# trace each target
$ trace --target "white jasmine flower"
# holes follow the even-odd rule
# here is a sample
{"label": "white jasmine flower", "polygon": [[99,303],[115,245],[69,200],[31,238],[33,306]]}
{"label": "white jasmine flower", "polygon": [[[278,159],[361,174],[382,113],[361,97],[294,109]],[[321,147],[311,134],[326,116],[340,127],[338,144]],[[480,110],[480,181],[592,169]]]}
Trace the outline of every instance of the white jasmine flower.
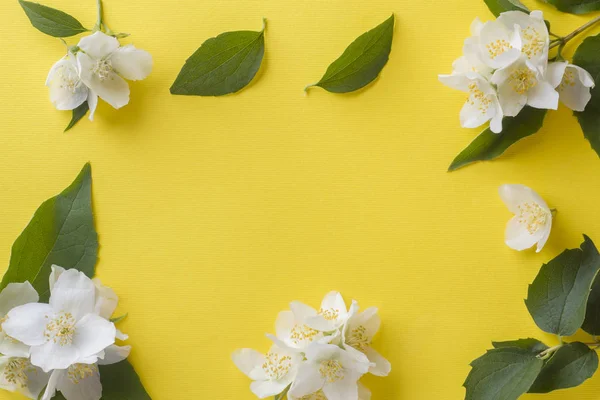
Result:
{"label": "white jasmine flower", "polygon": [[236,350],[232,355],[232,359],[235,365],[246,375],[253,380],[250,386],[251,391],[258,397],[262,399],[280,394],[293,382],[296,377],[298,367],[302,359],[299,354],[280,348],[276,346],[272,346],[269,352],[265,356],[252,349],[244,349]]}
{"label": "white jasmine flower", "polygon": [[18,392],[29,398],[37,400],[41,392],[47,384],[49,379],[49,374],[45,373],[39,368],[32,365],[27,357],[20,357],[0,356],[0,388],[13,392]]}
{"label": "white jasmine flower", "polygon": [[299,302],[295,302],[289,306],[296,311],[283,311],[279,313],[275,324],[276,336],[271,335],[267,335],[272,341],[280,347],[289,349],[295,351],[304,351],[309,344],[315,341],[322,341],[325,337],[323,332],[313,329],[306,324],[306,317],[313,315],[313,309]]}
{"label": "white jasmine flower", "polygon": [[81,272],[72,269],[61,273],[52,288],[49,304],[27,304],[12,309],[8,314],[8,318],[2,325],[3,330],[10,336],[31,347],[31,363],[42,368],[46,372],[56,369],[66,369],[77,363],[91,364],[95,363],[104,350],[115,342],[116,330],[114,324],[95,314],[95,284]]}
{"label": "white jasmine flower", "polygon": [[476,72],[488,80],[494,70],[483,62],[480,46],[480,37],[481,31],[484,25],[479,18],[475,18],[471,25],[470,30],[472,36],[466,39],[465,40],[463,48],[463,56],[453,62],[453,74],[472,72]]}
{"label": "white jasmine flower", "polygon": [[[37,303],[39,299],[38,293],[28,281],[24,283],[11,283],[7,285],[5,289],[0,292],[0,324],[8,319],[7,315],[9,311],[18,306],[31,303]],[[0,354],[7,356],[28,358],[30,353],[29,347],[6,334],[0,327]]]}
{"label": "white jasmine flower", "polygon": [[499,134],[502,130],[502,126],[503,112],[496,91],[488,81],[479,74],[471,72],[461,74],[445,75],[439,75],[439,80],[444,84],[452,88],[468,93],[468,97],[460,113],[460,118],[461,126],[467,128],[476,128],[490,121],[490,129],[494,132]]}
{"label": "white jasmine flower", "polygon": [[371,364],[369,372],[377,376],[388,376],[391,370],[391,364],[384,357],[371,347],[373,338],[380,328],[381,321],[377,313],[377,308],[371,307],[360,313],[354,314],[348,321],[343,332],[343,338],[344,348],[351,352],[359,352],[365,355]]}
{"label": "white jasmine flower", "polygon": [[594,78],[585,69],[565,61],[551,63],[548,67],[548,79],[551,85],[558,90],[560,97],[560,101],[572,110],[582,112],[584,110],[591,98],[590,90],[595,86]]}
{"label": "white jasmine flower", "polygon": [[[323,391],[319,389],[319,391],[311,394],[300,397],[295,397],[288,395],[288,400],[328,400]],[[369,389],[359,382],[358,385],[358,400],[371,400],[371,393]]]}
{"label": "white jasmine flower", "polygon": [[507,67],[496,71],[492,77],[491,82],[498,86],[498,94],[501,107],[506,116],[515,116],[523,109],[525,105],[540,109],[551,109],[556,110],[558,107],[559,93],[553,88],[551,84],[544,80],[539,69],[534,65],[524,56],[523,56]]}
{"label": "white jasmine flower", "polygon": [[97,30],[94,34],[82,38],[78,45],[80,50],[77,54],[77,61],[79,68],[79,75],[82,81],[97,95],[115,108],[120,108],[128,104],[130,91],[126,80],[141,80],[147,77],[151,71],[153,62],[150,54],[131,45],[120,47],[118,40]]}
{"label": "white jasmine flower", "polygon": [[547,26],[544,20],[543,11],[533,11],[529,14],[519,11],[509,11],[503,13],[498,17],[497,21],[504,25],[507,29],[512,29],[516,26],[520,27],[519,34],[521,41],[521,53],[534,65],[540,69],[543,74],[548,63],[548,58],[550,38]]}
{"label": "white jasmine flower", "polygon": [[518,26],[508,27],[499,21],[487,21],[480,29],[479,36],[467,41],[464,47],[465,55],[468,59],[479,59],[490,68],[495,69],[503,68],[511,64],[518,59],[521,53],[522,44]]}
{"label": "white jasmine flower", "polygon": [[296,319],[300,321],[304,321],[307,326],[315,330],[323,332],[331,332],[341,328],[350,316],[343,298],[339,292],[333,291],[325,296],[321,304],[321,308],[317,311],[311,307],[299,302],[293,302],[289,305]]}
{"label": "white jasmine flower", "polygon": [[290,397],[302,398],[304,396],[315,394],[321,391],[328,400],[358,400],[358,381],[362,375],[368,372],[370,365],[366,357],[359,359],[337,345],[313,343],[306,350],[306,361],[300,365],[297,376],[289,392]]}
{"label": "white jasmine flower", "polygon": [[552,212],[543,199],[533,190],[523,185],[510,184],[500,185],[499,192],[500,196],[511,212],[516,215],[508,222],[506,229],[506,244],[513,249],[521,251],[533,247],[537,242],[537,252],[541,251],[548,239],[551,231],[552,223]]}

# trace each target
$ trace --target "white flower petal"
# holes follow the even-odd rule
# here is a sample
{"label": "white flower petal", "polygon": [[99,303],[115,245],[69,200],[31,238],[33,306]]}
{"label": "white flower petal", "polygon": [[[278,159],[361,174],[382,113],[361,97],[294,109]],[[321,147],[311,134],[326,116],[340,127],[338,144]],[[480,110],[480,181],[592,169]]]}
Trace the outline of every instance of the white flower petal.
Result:
{"label": "white flower petal", "polygon": [[481,30],[480,35],[482,58],[485,64],[492,68],[497,69],[503,68],[511,64],[519,58],[521,54],[521,48],[520,37],[516,31],[512,31],[497,21],[490,21],[485,23]]}
{"label": "white flower petal", "polygon": [[371,392],[369,389],[359,382],[358,385],[358,396],[359,400],[371,400]]}
{"label": "white flower petal", "polygon": [[341,312],[347,312],[346,305],[342,296],[338,291],[332,291],[327,294],[324,298],[321,304],[321,308],[324,310],[332,309]]}
{"label": "white flower petal", "polygon": [[52,291],[56,282],[60,276],[61,274],[65,272],[65,269],[57,265],[52,264],[51,268],[51,272],[49,278],[49,287],[50,291]]}
{"label": "white flower petal", "polygon": [[119,330],[117,328],[115,336],[116,338],[117,339],[123,341],[127,340],[130,337],[126,334],[125,334]]}
{"label": "white flower petal", "polygon": [[111,345],[105,349],[105,353],[104,358],[98,360],[98,365],[109,365],[117,363],[122,361],[126,359],[129,355],[131,351],[131,346],[121,346]]}
{"label": "white flower petal", "polygon": [[503,119],[504,117],[503,112],[499,104],[498,103],[496,115],[491,119],[490,124],[490,130],[494,133],[501,133],[503,128],[502,123],[503,123]]}
{"label": "white flower petal", "polygon": [[526,226],[518,222],[518,217],[513,217],[507,224],[505,235],[505,242],[512,249],[520,251],[533,247],[543,237],[544,231],[540,230],[532,234],[527,230]]}
{"label": "white flower petal", "polygon": [[66,400],[100,400],[102,396],[102,388],[99,371],[96,365],[86,365],[76,364],[70,368],[73,369],[83,369],[82,375],[84,376],[83,379],[78,379],[77,381],[73,381],[68,374],[63,374],[57,384],[57,388],[64,396]]}
{"label": "white flower petal", "polygon": [[371,363],[375,364],[369,368],[369,372],[374,375],[379,376],[388,376],[391,371],[391,366],[390,362],[386,359],[379,353],[371,347],[367,347],[365,350],[365,353]]}
{"label": "white flower petal", "polygon": [[588,71],[576,65],[570,65],[570,68],[574,68],[577,72],[580,80],[582,84],[586,87],[592,88],[596,85],[594,79]]}
{"label": "white flower petal", "polygon": [[505,116],[513,117],[519,114],[524,107],[527,103],[527,96],[523,94],[518,93],[510,87],[510,83],[505,83],[507,84],[499,85],[498,92],[498,96],[501,108]]}
{"label": "white flower petal", "polygon": [[562,81],[567,67],[569,63],[567,62],[554,62],[549,64],[546,73],[546,78],[548,82],[551,86],[555,88],[559,86]]}
{"label": "white flower petal", "polygon": [[2,328],[5,333],[13,338],[30,346],[35,346],[40,345],[46,342],[44,334],[45,329],[48,322],[48,316],[53,314],[52,308],[49,304],[30,303],[25,305],[19,306],[13,309],[7,314],[8,318],[2,325]]}
{"label": "white flower petal", "polygon": [[542,250],[550,236],[552,224],[552,219],[549,220],[549,221],[543,229],[543,234],[540,240],[538,241],[537,246],[536,252],[538,253]]}
{"label": "white flower petal", "polygon": [[469,92],[469,86],[471,82],[471,79],[467,78],[466,74],[460,73],[461,74],[443,75],[439,75],[438,78],[440,82],[449,87],[453,89],[458,90],[465,92]]}
{"label": "white flower petal", "polygon": [[50,100],[58,110],[70,110],[74,109],[80,105],[87,99],[88,89],[81,81],[79,77],[77,64],[75,64],[74,59],[72,55],[68,55],[56,63],[51,69],[47,78],[46,83],[50,90]]}
{"label": "white flower petal", "polygon": [[102,317],[106,319],[110,319],[114,312],[118,304],[119,299],[114,290],[106,286],[102,285],[101,281],[97,278],[93,278],[93,282],[95,286],[95,313]]}
{"label": "white flower petal", "polygon": [[286,340],[289,338],[291,331],[296,324],[296,319],[292,311],[283,311],[278,314],[275,325],[276,336],[282,340]]}
{"label": "white flower petal", "polygon": [[253,381],[250,386],[251,391],[258,397],[262,399],[275,396],[282,392],[287,386],[287,384],[284,384],[277,381]]}
{"label": "white flower petal", "polygon": [[527,104],[532,107],[540,109],[550,109],[554,110],[558,109],[559,97],[559,93],[548,82],[542,81],[538,81],[538,84],[532,88],[528,91],[527,100]]}
{"label": "white flower petal", "polygon": [[520,214],[519,206],[525,203],[536,203],[547,211],[550,212],[549,208],[545,201],[533,190],[525,185],[515,184],[504,184],[499,187],[499,195],[509,210],[514,214]]}
{"label": "white flower petal", "polygon": [[297,301],[290,302],[290,308],[294,315],[297,321],[304,321],[308,317],[317,315],[317,311],[313,308],[309,306]]}
{"label": "white flower petal", "polygon": [[323,386],[323,391],[328,400],[358,400],[358,390],[357,379],[350,375],[346,375],[344,379],[331,383],[326,383],[324,387]]}
{"label": "white flower petal", "polygon": [[110,59],[114,69],[119,75],[128,80],[141,80],[146,78],[152,70],[153,62],[152,56],[146,51],[137,49],[132,45],[128,45],[119,48],[113,52]]}
{"label": "white flower petal", "polygon": [[24,344],[10,337],[3,333],[0,333],[0,353],[7,356],[16,357],[29,358],[30,354],[30,346]]}
{"label": "white flower petal", "polygon": [[101,77],[94,72],[96,65],[96,61],[87,55],[81,52],[77,54],[77,59],[80,71],[82,81],[101,98],[116,109],[123,107],[129,103],[129,96],[130,92],[129,87],[126,81],[113,71],[107,73],[105,77]]}
{"label": "white flower petal", "polygon": [[78,321],[75,327],[75,333],[73,339],[73,345],[79,349],[80,357],[89,357],[102,351],[111,345],[115,342],[116,329],[114,324],[99,316],[92,314],[88,314]]}
{"label": "white flower petal", "polygon": [[312,394],[322,389],[325,384],[325,380],[321,375],[315,366],[309,363],[302,363],[300,366],[296,377],[289,392],[290,395],[294,397],[300,398],[304,396]]}
{"label": "white flower petal", "polygon": [[588,103],[591,99],[590,87],[593,86],[593,80],[585,70],[573,65],[569,65],[566,69],[565,74],[567,74],[558,88],[560,96],[560,101],[569,108],[575,111],[584,111]]}
{"label": "white flower petal", "polygon": [[58,383],[62,378],[66,371],[62,370],[56,370],[51,373],[49,381],[44,394],[41,400],[49,400],[55,396]]}
{"label": "white flower petal", "polygon": [[24,283],[9,283],[0,293],[0,316],[4,316],[12,309],[18,306],[30,303],[36,303],[40,300],[37,292],[29,282]]}
{"label": "white flower petal", "polygon": [[95,294],[95,288],[93,282],[86,275],[79,271],[74,269],[70,269],[62,273],[58,278],[51,293],[50,300],[50,304],[56,312],[67,312],[72,314],[75,320],[79,320],[85,315],[94,312]]}
{"label": "white flower petal", "polygon": [[93,34],[82,38],[78,43],[78,47],[90,56],[96,59],[101,59],[111,54],[119,48],[119,43],[116,38],[105,34],[102,32],[98,31]]}
{"label": "white flower petal", "polygon": [[87,102],[88,100],[89,113],[89,117],[88,117],[90,121],[93,121],[98,102],[98,96],[92,89],[88,90],[88,97]]}
{"label": "white flower petal", "polygon": [[258,366],[262,365],[265,361],[265,357],[258,352],[252,349],[245,348],[234,351],[232,355],[232,359],[234,363],[245,375],[249,376],[253,369]]}
{"label": "white flower petal", "polygon": [[46,372],[50,372],[51,370],[64,369],[77,362],[79,358],[79,351],[74,345],[62,345],[51,340],[40,346],[33,346],[31,349],[31,362],[32,364],[41,368]]}

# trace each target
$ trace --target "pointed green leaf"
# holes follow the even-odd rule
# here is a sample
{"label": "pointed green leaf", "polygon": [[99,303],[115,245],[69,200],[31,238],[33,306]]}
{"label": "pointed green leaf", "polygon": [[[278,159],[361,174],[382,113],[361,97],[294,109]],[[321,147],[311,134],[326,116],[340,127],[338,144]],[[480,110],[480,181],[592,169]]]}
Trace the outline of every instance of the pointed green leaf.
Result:
{"label": "pointed green leaf", "polygon": [[123,321],[126,317],[127,319],[128,313],[125,314],[118,317],[112,318],[111,317],[110,322],[116,324],[122,321]]}
{"label": "pointed green leaf", "polygon": [[538,327],[546,332],[562,336],[571,336],[582,326],[586,312],[586,306],[592,284],[600,268],[600,255],[590,238],[584,235],[584,241],[579,249],[566,250],[547,264],[543,265],[533,283],[529,286],[528,297],[525,301],[527,307]]}
{"label": "pointed green leaf", "polygon": [[9,267],[0,284],[0,290],[4,289],[9,283],[29,281],[40,295],[41,302],[47,300],[49,296],[49,277],[52,265],[56,264],[67,269],[74,268],[85,273],[89,278],[94,275],[98,246],[97,235],[94,226],[91,197],[91,168],[88,162],[73,183],[60,194],[42,203],[25,229],[13,245]]}
{"label": "pointed green leaf", "polygon": [[600,0],[545,0],[546,2],[555,6],[559,11],[575,14],[583,14],[592,12],[600,10]]}
{"label": "pointed green leaf", "polygon": [[360,89],[376,79],[388,60],[392,45],[394,24],[395,19],[393,14],[388,20],[357,38],[344,52],[339,58],[330,65],[325,74],[318,83],[306,87],[318,86],[330,92],[339,93],[351,92]]}
{"label": "pointed green leaf", "polygon": [[102,384],[102,400],[152,400],[146,391],[134,369],[129,362],[126,360],[115,364],[103,366],[99,366],[99,370]]}
{"label": "pointed green leaf", "polygon": [[227,32],[206,41],[200,47],[186,62],[172,86],[170,92],[176,95],[219,96],[239,91],[251,82],[257,73],[261,65],[265,51],[264,28],[261,32],[249,31],[243,31]]}
{"label": "pointed green leaf", "polygon": [[591,335],[596,336],[600,335],[600,280],[597,276],[592,285],[591,293],[590,292],[586,308],[586,312],[585,319],[581,327],[583,330]]}
{"label": "pointed green leaf", "polygon": [[579,342],[567,344],[558,349],[546,363],[535,382],[529,390],[529,393],[547,393],[555,390],[575,387],[580,385],[594,374],[598,367],[598,356],[596,352],[584,344]]}
{"label": "pointed green leaf", "polygon": [[527,7],[518,0],[484,0],[486,4],[490,10],[494,15],[494,16],[498,17],[501,13],[509,11],[520,11],[528,13],[531,11]]}
{"label": "pointed green leaf", "polygon": [[[585,137],[590,142],[591,146],[600,157],[600,85],[597,84],[595,88],[591,91],[592,97],[590,101],[583,112],[575,112]],[[574,64],[578,65],[588,71],[594,77],[597,83],[600,78],[600,35],[586,38],[578,48],[573,59]]]}
{"label": "pointed green leaf", "polygon": [[503,131],[499,134],[493,133],[488,127],[457,156],[449,167],[450,172],[477,161],[493,160],[501,155],[512,145],[524,138],[537,132],[542,126],[547,110],[542,110],[529,107],[525,107],[516,117],[505,117],[503,120]]}
{"label": "pointed green leaf", "polygon": [[528,350],[510,347],[490,350],[485,354],[471,363],[472,368],[463,386],[467,389],[465,400],[516,400],[529,389],[542,369],[543,362]]}
{"label": "pointed green leaf", "polygon": [[63,132],[65,132],[69,131],[72,128],[86,115],[89,110],[89,105],[87,101],[84,101],[79,107],[75,108],[72,112],[72,118],[70,122]]}
{"label": "pointed green leaf", "polygon": [[496,342],[492,342],[494,348],[502,348],[511,347],[518,348],[530,351],[532,354],[537,355],[544,351],[548,349],[549,347],[540,341],[536,339],[530,338],[525,339],[521,339],[512,341]]}
{"label": "pointed green leaf", "polygon": [[55,37],[70,37],[90,30],[82,26],[78,20],[68,14],[56,9],[45,6],[40,4],[22,0],[19,0],[19,2],[34,27],[46,34]]}

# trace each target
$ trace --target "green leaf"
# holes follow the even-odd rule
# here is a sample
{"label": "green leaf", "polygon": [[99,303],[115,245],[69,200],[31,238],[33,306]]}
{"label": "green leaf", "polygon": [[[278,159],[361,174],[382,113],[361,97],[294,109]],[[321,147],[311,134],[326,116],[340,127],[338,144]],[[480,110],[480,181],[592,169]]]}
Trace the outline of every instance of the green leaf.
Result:
{"label": "green leaf", "polygon": [[186,62],[175,81],[170,89],[171,93],[177,95],[218,96],[237,92],[250,83],[257,73],[261,65],[265,51],[264,32],[264,26],[262,31],[258,32],[252,31],[243,31],[227,32],[206,41],[200,47]]}
{"label": "green leaf", "polygon": [[350,44],[341,56],[329,66],[325,74],[318,83],[307,86],[307,89],[314,86],[320,87],[330,92],[339,93],[345,93],[357,90],[375,80],[388,61],[392,43],[395,18],[393,14],[389,19],[373,29],[363,34]]}
{"label": "green leaf", "polygon": [[66,269],[74,268],[85,273],[89,278],[94,275],[98,246],[97,235],[94,226],[91,197],[91,168],[88,162],[73,183],[60,194],[44,202],[35,213],[31,221],[13,245],[9,267],[0,284],[0,290],[4,289],[9,283],[29,281],[38,292],[42,301],[46,301],[49,296],[49,277],[52,265],[56,264]]}
{"label": "green leaf", "polygon": [[543,362],[528,350],[510,347],[490,350],[484,355],[471,363],[472,368],[463,386],[467,389],[465,400],[516,400],[529,389],[542,369]]}
{"label": "green leaf", "polygon": [[592,12],[600,10],[600,0],[545,0],[546,2],[555,6],[559,11],[575,14],[583,14]]}
{"label": "green leaf", "polygon": [[529,393],[547,393],[555,390],[575,387],[580,385],[594,374],[598,367],[598,356],[595,351],[584,344],[579,342],[574,342],[560,347],[545,364],[537,379],[529,390]]}
{"label": "green leaf", "polygon": [[45,6],[40,4],[22,0],[19,0],[19,3],[35,28],[48,35],[55,37],[68,37],[89,31],[89,30],[82,26],[78,20],[68,14],[56,9]]}
{"label": "green leaf", "polygon": [[584,321],[581,328],[586,332],[591,335],[596,336],[600,335],[600,279],[595,279],[589,296],[586,308],[586,313]]}
{"label": "green leaf", "polygon": [[537,355],[544,351],[548,349],[549,347],[540,341],[536,339],[530,338],[525,339],[521,339],[512,341],[496,342],[492,342],[494,348],[502,348],[511,347],[518,348],[530,351],[532,354]]}
{"label": "green leaf", "polygon": [[116,324],[122,321],[123,321],[126,317],[127,319],[128,313],[125,314],[118,317],[112,318],[111,317],[110,322]]}
{"label": "green leaf", "polygon": [[490,10],[494,15],[494,16],[498,17],[501,13],[509,11],[520,11],[528,13],[531,11],[527,7],[518,0],[484,0],[486,4]]}
{"label": "green leaf", "polygon": [[547,110],[542,110],[529,107],[525,107],[516,117],[505,117],[503,120],[503,131],[499,134],[493,133],[488,127],[457,156],[449,167],[449,171],[453,171],[467,165],[477,161],[482,161],[495,159],[501,155],[512,145],[520,140],[537,132],[542,126]]}
{"label": "green leaf", "polygon": [[600,268],[600,255],[590,238],[584,235],[584,241],[579,249],[566,250],[547,264],[543,265],[533,283],[529,286],[527,299],[525,303],[532,317],[541,330],[561,336],[571,336],[582,326],[586,313],[586,306],[592,284]]}
{"label": "green leaf", "polygon": [[126,360],[115,364],[103,366],[99,366],[99,369],[103,391],[102,396],[102,400],[152,400],[144,388],[136,372],[129,362]]}
{"label": "green leaf", "polygon": [[[600,157],[600,85],[596,85],[596,87],[591,91],[592,97],[590,101],[583,112],[574,112],[575,116],[577,117],[585,137],[590,142],[591,146]],[[574,56],[573,63],[588,71],[595,79],[597,83],[600,78],[600,35],[586,38],[578,48]]]}
{"label": "green leaf", "polygon": [[87,101],[84,101],[79,107],[75,108],[72,112],[73,113],[71,121],[65,129],[64,132],[66,132],[75,126],[75,124],[85,116],[89,110],[89,105]]}

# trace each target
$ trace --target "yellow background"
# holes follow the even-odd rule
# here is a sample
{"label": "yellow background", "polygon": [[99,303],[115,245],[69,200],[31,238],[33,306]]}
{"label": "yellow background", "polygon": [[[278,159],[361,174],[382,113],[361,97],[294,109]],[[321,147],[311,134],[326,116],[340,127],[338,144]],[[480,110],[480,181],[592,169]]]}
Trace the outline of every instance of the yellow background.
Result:
{"label": "yellow background", "polygon": [[[130,313],[122,327],[134,348],[131,359],[153,399],[250,400],[249,380],[234,368],[229,356],[235,348],[252,347],[266,352],[276,315],[295,299],[317,306],[325,292],[338,289],[349,300],[380,308],[384,326],[375,346],[393,363],[391,377],[365,379],[377,399],[461,399],[469,362],[490,347],[490,341],[532,336],[556,343],[536,327],[522,302],[540,266],[565,248],[578,246],[585,232],[600,244],[599,185],[600,163],[568,109],[550,113],[540,133],[521,142],[500,159],[447,174],[448,163],[479,131],[462,129],[457,118],[465,96],[440,85],[437,74],[451,71],[451,62],[459,55],[473,17],[492,18],[482,0],[303,0],[105,1],[106,21],[113,30],[133,33],[127,41],[154,54],[156,68],[147,80],[132,84],[131,104],[118,111],[101,102],[93,124],[86,119],[68,134],[61,133],[71,115],[52,108],[44,82],[49,67],[65,53],[62,43],[33,29],[16,0],[0,2],[0,149],[0,259],[8,263],[11,245],[41,202],[66,188],[86,161],[92,162],[94,203],[101,246],[97,274],[121,296],[120,311]],[[256,80],[239,94],[218,98],[175,97],[168,90],[184,62],[206,39],[228,30],[260,29],[262,16],[269,19],[264,63]],[[385,20],[393,11],[398,16],[391,57],[378,82],[358,93],[338,96],[315,88],[305,97],[303,87],[317,80],[355,37]],[[496,193],[501,183],[521,183],[533,187],[559,211],[549,243],[542,253],[512,251],[503,244],[504,226],[510,215]],[[91,28],[95,20],[94,0],[44,0],[45,4],[65,10]],[[525,1],[546,11],[556,33],[565,34],[591,18],[560,14],[541,2]],[[598,399],[600,376],[578,388],[549,395],[547,399]]]}

